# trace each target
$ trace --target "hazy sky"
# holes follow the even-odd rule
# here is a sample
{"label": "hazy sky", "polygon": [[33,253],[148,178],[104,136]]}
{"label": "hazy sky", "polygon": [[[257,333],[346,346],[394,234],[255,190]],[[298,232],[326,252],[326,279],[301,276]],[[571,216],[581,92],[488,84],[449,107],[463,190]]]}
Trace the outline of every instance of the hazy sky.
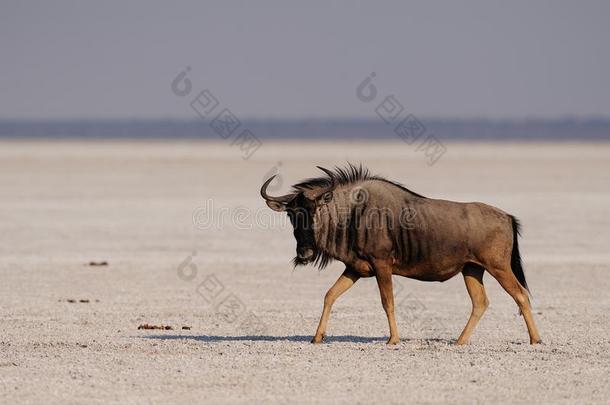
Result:
{"label": "hazy sky", "polygon": [[374,106],[357,100],[355,87],[372,71],[377,75],[374,82],[381,96],[394,95],[409,111],[422,116],[473,117],[540,117],[610,115],[610,2],[571,1],[390,2],[268,1],[235,2],[75,1],[4,1],[0,7],[0,118],[194,117],[186,98],[179,98],[170,91],[171,80],[188,65],[192,68],[189,76],[195,92],[208,88],[240,118],[343,117],[374,117]]}

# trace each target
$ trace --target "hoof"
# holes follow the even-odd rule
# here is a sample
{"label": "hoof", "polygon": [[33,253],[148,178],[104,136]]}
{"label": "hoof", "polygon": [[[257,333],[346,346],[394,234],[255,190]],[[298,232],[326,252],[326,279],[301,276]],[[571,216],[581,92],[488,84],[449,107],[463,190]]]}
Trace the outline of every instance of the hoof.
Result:
{"label": "hoof", "polygon": [[530,344],[532,345],[539,344],[543,344],[543,341],[540,339],[536,340],[530,340]]}
{"label": "hoof", "polygon": [[312,344],[322,344],[326,337],[326,335],[324,334],[320,336],[314,336],[311,341]]}
{"label": "hoof", "polygon": [[391,338],[385,343],[388,345],[395,345],[399,343],[400,341],[400,339],[398,338]]}

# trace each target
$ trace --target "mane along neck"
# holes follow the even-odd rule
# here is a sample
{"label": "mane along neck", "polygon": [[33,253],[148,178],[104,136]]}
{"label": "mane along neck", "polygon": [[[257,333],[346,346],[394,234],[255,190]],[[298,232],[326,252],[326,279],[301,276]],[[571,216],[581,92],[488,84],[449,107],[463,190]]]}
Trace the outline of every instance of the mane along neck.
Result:
{"label": "mane along neck", "polygon": [[352,190],[359,185],[359,182],[347,185],[341,185],[336,188],[333,193],[333,199],[328,203],[318,208],[313,216],[313,230],[317,248],[321,255],[327,256],[328,260],[335,259],[345,259],[350,253],[350,249],[353,244],[351,236],[355,228],[363,206],[357,206],[351,199]]}
{"label": "mane along neck", "polygon": [[[422,195],[416,193],[397,182],[391,181],[381,176],[370,174],[369,170],[361,165],[356,166],[349,162],[345,168],[335,167],[333,173],[338,186],[344,186],[355,185],[367,180],[376,180],[391,184],[409,193],[422,198],[427,198]],[[300,183],[293,185],[293,192],[301,192],[320,187],[326,187],[332,183],[331,179],[327,176],[311,178]]]}

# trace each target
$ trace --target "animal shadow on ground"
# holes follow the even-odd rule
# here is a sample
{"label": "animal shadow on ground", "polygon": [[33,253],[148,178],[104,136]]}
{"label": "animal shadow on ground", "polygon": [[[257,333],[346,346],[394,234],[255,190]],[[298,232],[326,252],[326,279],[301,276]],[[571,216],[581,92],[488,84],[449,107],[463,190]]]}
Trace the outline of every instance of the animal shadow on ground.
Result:
{"label": "animal shadow on ground", "polygon": [[[243,335],[239,336],[217,335],[187,335],[182,334],[178,335],[146,335],[140,337],[147,339],[170,340],[193,340],[206,343],[225,342],[242,342],[246,341],[265,342],[278,342],[282,341],[299,342],[305,342],[309,343],[312,339],[311,335],[274,336],[268,335]],[[351,335],[332,335],[325,338],[324,343],[367,343],[386,342],[388,337],[367,337]],[[407,342],[422,341],[428,343],[439,343],[448,345],[452,344],[455,340],[434,338],[426,339],[415,339],[403,338],[400,342]]]}

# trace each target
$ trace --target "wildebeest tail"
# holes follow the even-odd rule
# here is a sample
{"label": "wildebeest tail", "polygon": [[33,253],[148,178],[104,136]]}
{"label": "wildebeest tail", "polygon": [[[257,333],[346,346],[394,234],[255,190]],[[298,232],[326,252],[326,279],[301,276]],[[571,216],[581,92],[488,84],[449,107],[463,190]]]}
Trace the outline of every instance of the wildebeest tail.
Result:
{"label": "wildebeest tail", "polygon": [[511,267],[514,274],[521,285],[529,292],[529,289],[526,281],[523,267],[518,244],[518,237],[520,234],[521,228],[520,223],[516,217],[510,215],[512,225],[513,235],[513,244],[511,256]]}

